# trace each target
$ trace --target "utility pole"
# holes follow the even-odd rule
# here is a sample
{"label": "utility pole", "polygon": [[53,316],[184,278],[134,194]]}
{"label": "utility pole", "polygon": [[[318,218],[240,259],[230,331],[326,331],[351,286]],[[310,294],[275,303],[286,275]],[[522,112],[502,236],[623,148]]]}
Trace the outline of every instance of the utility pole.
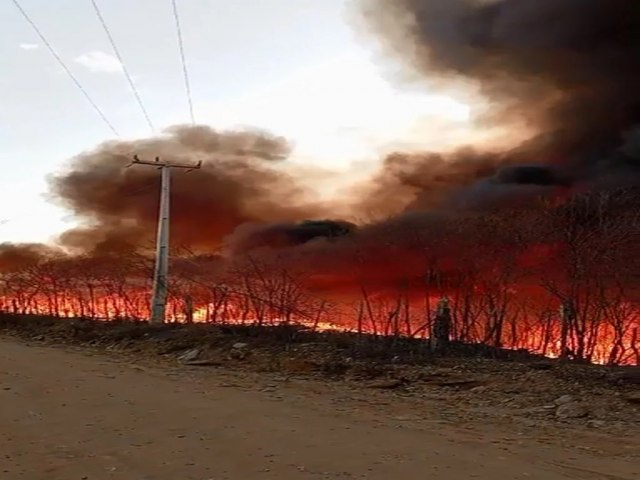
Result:
{"label": "utility pole", "polygon": [[170,219],[170,200],[171,178],[171,168],[184,169],[188,173],[193,170],[201,168],[202,162],[193,165],[163,162],[157,156],[154,162],[141,160],[134,154],[134,160],[127,166],[138,165],[152,166],[161,170],[161,190],[158,225],[157,230],[156,251],[151,308],[150,324],[163,324],[165,320],[165,315],[167,295],[168,277],[169,243]]}

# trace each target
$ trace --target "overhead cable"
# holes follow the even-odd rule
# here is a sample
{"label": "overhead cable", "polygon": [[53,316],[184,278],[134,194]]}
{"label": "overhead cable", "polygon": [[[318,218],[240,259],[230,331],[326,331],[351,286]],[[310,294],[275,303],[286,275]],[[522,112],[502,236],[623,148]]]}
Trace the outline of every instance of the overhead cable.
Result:
{"label": "overhead cable", "polygon": [[102,26],[114,52],[114,53],[120,64],[124,75],[131,89],[147,123],[153,133],[155,129],[148,112],[143,102],[138,90],[119,50],[116,44],[99,6],[96,0],[91,0],[91,2],[97,17]]}
{"label": "overhead cable", "polygon": [[101,109],[96,103],[71,71],[63,60],[43,34],[42,32],[21,5],[18,0],[12,0],[17,9],[18,9],[24,18],[31,26],[52,55],[60,65],[65,72],[91,105],[111,131],[117,136],[120,135]]}
{"label": "overhead cable", "polygon": [[173,13],[176,26],[178,44],[181,60],[186,93],[188,101],[189,111],[192,125],[195,125],[195,118],[193,105],[191,88],[185,55],[182,32],[179,14],[176,0],[172,0]]}

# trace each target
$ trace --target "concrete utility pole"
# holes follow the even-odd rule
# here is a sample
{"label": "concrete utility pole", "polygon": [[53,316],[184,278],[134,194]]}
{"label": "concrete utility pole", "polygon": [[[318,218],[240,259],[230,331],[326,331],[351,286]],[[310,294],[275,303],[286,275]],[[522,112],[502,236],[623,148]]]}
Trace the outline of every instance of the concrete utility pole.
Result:
{"label": "concrete utility pole", "polygon": [[202,161],[192,165],[161,162],[159,156],[153,161],[142,161],[135,154],[134,159],[129,166],[136,165],[142,165],[153,166],[161,170],[161,189],[159,215],[157,233],[155,266],[154,273],[150,324],[163,324],[165,320],[166,301],[167,297],[168,276],[170,213],[170,194],[171,168],[184,169],[188,172],[201,168]]}

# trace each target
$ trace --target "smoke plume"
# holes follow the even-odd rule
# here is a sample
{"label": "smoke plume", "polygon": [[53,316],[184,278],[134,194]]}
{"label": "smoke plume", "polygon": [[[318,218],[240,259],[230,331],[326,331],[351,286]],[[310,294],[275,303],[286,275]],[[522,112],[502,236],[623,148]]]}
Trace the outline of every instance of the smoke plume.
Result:
{"label": "smoke plume", "polygon": [[[309,183],[286,162],[291,149],[285,140],[263,132],[219,132],[207,127],[173,127],[159,137],[144,140],[109,142],[74,158],[67,170],[51,178],[52,197],[80,219],[82,226],[62,234],[61,244],[78,252],[96,254],[120,253],[153,245],[158,211],[159,172],[150,167],[135,166],[125,169],[134,153],[145,159],[160,158],[183,163],[203,161],[203,169],[190,174],[174,171],[172,189],[172,244],[212,253],[225,244],[235,254],[262,247],[294,248],[319,243],[310,241],[322,237],[374,244],[372,231],[390,231],[394,225],[418,231],[426,220],[433,232],[442,228],[437,212],[525,205],[541,195],[567,194],[591,187],[638,183],[640,143],[634,129],[640,118],[640,2],[625,0],[354,0],[387,52],[400,60],[427,84],[467,83],[474,86],[487,100],[491,108],[479,121],[485,126],[526,126],[533,134],[526,142],[506,148],[470,145],[452,152],[397,152],[385,158],[378,173],[354,190],[357,200],[352,214],[357,218],[373,214],[394,217],[373,229],[357,229],[351,224],[336,220],[307,221],[330,218],[347,209],[318,202]],[[334,256],[336,242],[332,242],[326,257]]]}
{"label": "smoke plume", "polygon": [[227,241],[230,253],[239,254],[255,250],[259,248],[279,249],[307,244],[317,239],[338,239],[349,235],[357,230],[356,225],[346,221],[324,220],[313,221],[307,220],[302,222],[292,223],[244,224],[237,228]]}
{"label": "smoke plume", "polygon": [[249,222],[295,221],[319,214],[321,207],[315,203],[309,188],[287,168],[288,145],[286,141],[263,132],[219,132],[207,127],[174,127],[158,138],[126,142],[109,142],[74,158],[68,170],[51,179],[52,196],[84,223],[81,227],[64,233],[61,238],[63,245],[87,252],[118,252],[146,245],[152,247],[157,221],[160,178],[159,172],[152,167],[135,165],[125,168],[131,161],[134,153],[143,159],[152,160],[157,156],[166,161],[185,163],[203,161],[202,169],[187,174],[182,170],[172,171],[172,198],[171,202],[172,244],[211,251],[220,246],[223,238],[240,225]]}
{"label": "smoke plume", "polygon": [[[428,85],[463,81],[476,87],[490,104],[489,112],[480,120],[485,125],[525,125],[535,133],[527,142],[504,151],[488,152],[467,149],[448,155],[395,154],[388,158],[376,181],[375,194],[417,198],[421,206],[432,206],[460,187],[485,178],[504,165],[527,165],[545,164],[563,169],[561,185],[567,182],[597,182],[603,177],[620,179],[632,170],[636,183],[638,168],[627,152],[618,150],[625,136],[640,119],[640,61],[640,2],[626,0],[395,0],[360,0],[359,5],[371,29],[381,40],[386,52],[401,60]],[[495,176],[494,185],[523,183],[512,179],[523,175]],[[547,186],[555,175],[548,174],[543,182]]]}
{"label": "smoke plume", "polygon": [[10,271],[27,267],[36,264],[45,258],[54,258],[61,255],[62,252],[58,251],[56,248],[39,244],[24,244],[0,243],[0,272]]}

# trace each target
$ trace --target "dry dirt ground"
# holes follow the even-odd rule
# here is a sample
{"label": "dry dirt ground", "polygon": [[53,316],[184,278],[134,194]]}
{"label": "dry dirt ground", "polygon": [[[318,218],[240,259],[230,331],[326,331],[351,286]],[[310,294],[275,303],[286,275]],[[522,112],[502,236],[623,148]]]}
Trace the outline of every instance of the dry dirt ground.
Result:
{"label": "dry dirt ground", "polygon": [[636,480],[640,478],[640,431],[621,434],[564,425],[525,425],[498,419],[484,420],[461,416],[444,416],[442,400],[399,395],[390,391],[352,388],[341,383],[212,368],[204,369],[107,354],[81,348],[34,345],[6,337],[0,339],[0,479],[94,480],[107,479],[138,480],[368,479],[372,480],[463,479],[579,479]]}

